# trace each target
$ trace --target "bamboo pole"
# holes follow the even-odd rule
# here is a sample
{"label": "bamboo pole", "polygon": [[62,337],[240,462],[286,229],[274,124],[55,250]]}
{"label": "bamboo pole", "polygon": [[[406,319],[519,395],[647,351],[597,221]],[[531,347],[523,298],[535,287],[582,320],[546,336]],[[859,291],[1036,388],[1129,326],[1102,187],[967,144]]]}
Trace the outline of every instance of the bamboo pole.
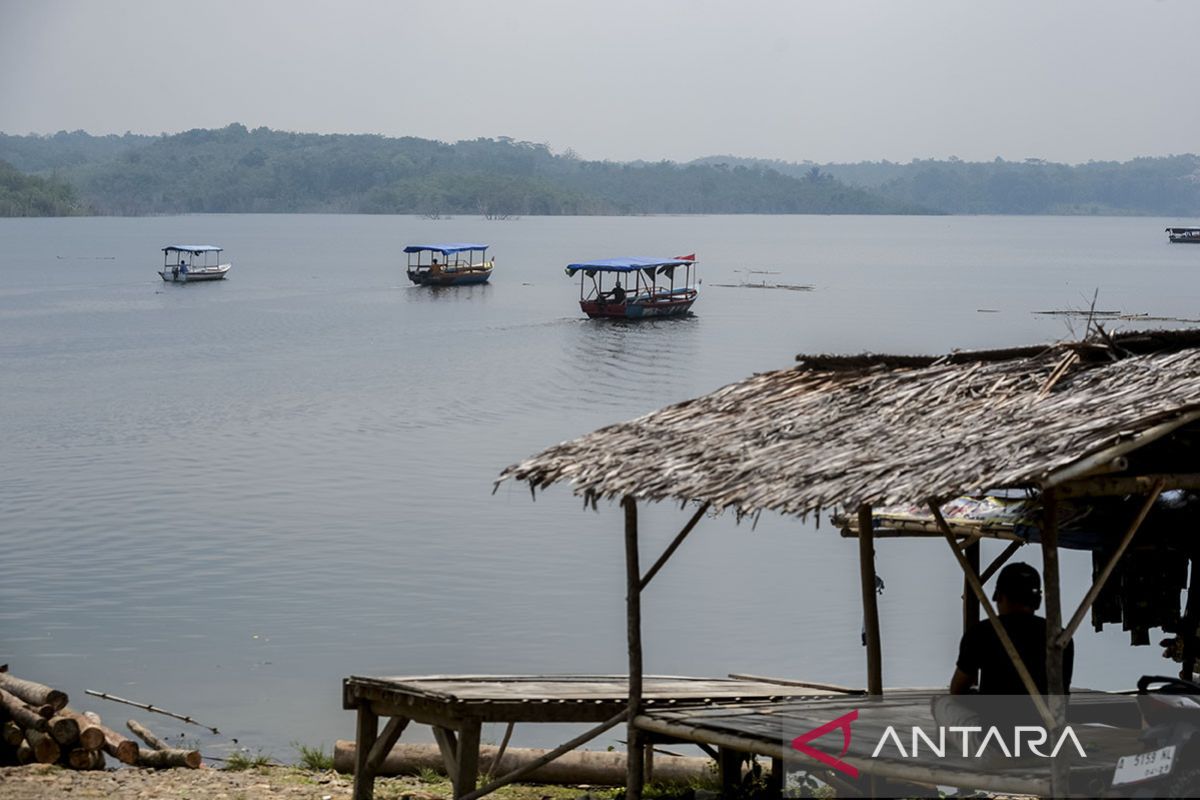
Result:
{"label": "bamboo pole", "polygon": [[[1046,676],[1049,705],[1053,720],[1051,727],[1056,738],[1066,722],[1064,660],[1065,645],[1059,641],[1062,630],[1061,597],[1058,544],[1057,499],[1055,489],[1048,489],[1042,493],[1043,520],[1041,534],[1041,545],[1043,557],[1044,609],[1046,624]],[[1068,796],[1070,763],[1065,759],[1053,759],[1051,765],[1051,796],[1057,798]]]}
{"label": "bamboo pole", "polygon": [[688,522],[646,574],[641,580],[639,589],[644,590],[653,578],[678,548],[707,511],[710,506],[710,502],[705,502],[694,514]]}
{"label": "bamboo pole", "polygon": [[872,513],[870,504],[861,504],[858,508],[860,576],[866,638],[868,695],[880,696],[883,692],[880,631],[878,613]]}
{"label": "bamboo pole", "polygon": [[1001,644],[1018,674],[1040,716],[1048,726],[1052,726],[1053,717],[1028,669],[999,618],[976,575],[970,571],[969,566],[955,542],[954,537],[946,524],[936,501],[930,500],[928,504],[935,518],[943,528],[943,535],[962,569],[994,629]]}
{"label": "bamboo pole", "polygon": [[[971,589],[969,580],[964,574],[963,583],[962,608],[962,629],[964,633],[980,621],[980,609],[978,599]],[[980,541],[976,538],[964,547],[964,556],[972,571],[978,576],[981,563],[981,548]]]}
{"label": "bamboo pole", "polygon": [[642,582],[639,561],[638,536],[638,518],[636,500],[627,494],[622,500],[625,522],[625,553],[627,580],[627,631],[629,668],[628,685],[628,708],[623,716],[627,721],[627,777],[626,800],[641,800],[645,764],[642,752],[642,734],[633,724],[633,720],[640,712],[643,684],[643,655],[642,651],[640,595]]}
{"label": "bamboo pole", "polygon": [[1143,505],[1103,569],[1097,577],[1056,642],[1059,647],[1065,648],[1082,622],[1085,616],[1106,584],[1112,573],[1160,495],[1164,482],[1160,479],[1154,486]]}
{"label": "bamboo pole", "polygon": [[1005,550],[989,563],[988,567],[980,574],[979,578],[981,585],[985,585],[990,578],[1026,543],[1022,540],[1010,542],[1006,547]]}
{"label": "bamboo pole", "polygon": [[175,713],[152,705],[130,700],[106,693],[92,690],[85,690],[86,694],[108,700],[140,708],[145,710],[174,718],[207,729],[215,735],[220,735],[220,731],[215,727],[209,726],[196,721],[192,717]]}

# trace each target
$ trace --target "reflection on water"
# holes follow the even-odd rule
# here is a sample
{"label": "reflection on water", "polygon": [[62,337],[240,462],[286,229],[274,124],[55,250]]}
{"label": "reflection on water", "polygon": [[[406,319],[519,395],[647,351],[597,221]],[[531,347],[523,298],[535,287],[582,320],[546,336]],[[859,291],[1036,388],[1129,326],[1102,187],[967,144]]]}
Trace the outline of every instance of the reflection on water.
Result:
{"label": "reflection on water", "polygon": [[[548,445],[719,387],[756,371],[789,367],[796,352],[926,352],[1032,343],[1069,334],[1063,321],[1030,311],[1086,305],[1097,288],[1104,309],[1195,317],[1194,255],[1160,240],[1164,221],[1125,219],[768,217],[525,219],[507,222],[344,216],[206,216],[140,219],[0,220],[0,388],[4,457],[0,461],[0,663],[68,690],[86,708],[121,714],[82,698],[84,688],[103,689],[204,717],[241,740],[288,759],[292,740],[314,744],[352,735],[352,720],[340,709],[339,680],[352,673],[621,671],[625,666],[620,512],[587,512],[566,487],[531,500],[526,486],[492,485],[501,468]],[[705,521],[660,575],[645,601],[648,669],[668,673],[754,672],[850,683],[863,681],[855,550],[826,526],[764,515],[754,528],[728,516]],[[953,664],[961,577],[938,542],[880,542],[886,679],[893,685],[941,683]],[[694,251],[700,256],[701,293],[691,317],[638,322],[587,320],[579,311],[577,282],[563,277],[562,266],[583,256]],[[500,258],[491,284],[444,289],[413,287],[390,252],[420,238],[482,239]],[[154,274],[162,242],[180,238],[218,240],[236,265],[226,282],[167,286]],[[1083,634],[1077,643],[1079,683],[1116,687],[1160,666],[1155,653],[1127,648],[1120,636]],[[686,518],[676,507],[654,506],[645,511],[646,558],[660,552]],[[728,288],[745,269],[771,269],[777,282],[816,286],[806,293]],[[1081,595],[1091,561],[1065,558],[1066,581]],[[523,743],[550,745],[557,734],[528,730]]]}

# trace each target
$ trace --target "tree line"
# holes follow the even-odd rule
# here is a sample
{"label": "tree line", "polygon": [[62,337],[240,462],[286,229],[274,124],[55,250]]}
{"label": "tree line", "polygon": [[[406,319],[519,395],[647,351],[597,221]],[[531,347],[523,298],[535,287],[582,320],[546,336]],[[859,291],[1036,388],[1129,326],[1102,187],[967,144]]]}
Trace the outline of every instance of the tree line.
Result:
{"label": "tree line", "polygon": [[[717,156],[686,163],[585,161],[571,152],[555,153],[546,145],[501,137],[446,143],[411,137],[296,133],[234,124],[221,129],[198,129],[171,135],[92,136],[81,131],[43,136],[0,135],[0,160],[10,163],[1,215],[83,213],[132,215],[163,213],[311,212],[514,215],[691,213],[752,213],[891,214],[922,213],[1195,215],[1200,212],[1200,157],[1188,155],[1069,165],[1034,160],[978,162],[919,160],[908,163],[811,164]],[[18,191],[11,172],[27,180]]]}

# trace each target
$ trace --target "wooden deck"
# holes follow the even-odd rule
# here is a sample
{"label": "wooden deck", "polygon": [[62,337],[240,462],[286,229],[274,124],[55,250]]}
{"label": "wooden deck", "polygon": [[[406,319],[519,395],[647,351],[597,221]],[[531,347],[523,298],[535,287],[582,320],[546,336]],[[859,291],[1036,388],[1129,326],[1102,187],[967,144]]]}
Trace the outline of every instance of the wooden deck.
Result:
{"label": "wooden deck", "polygon": [[[455,675],[383,677],[352,676],[343,681],[343,708],[357,712],[355,781],[355,800],[371,800],[375,771],[410,721],[432,726],[458,798],[475,789],[479,772],[480,727],[484,723],[551,722],[558,723],[604,723],[629,708],[628,676],[604,675],[537,676]],[[757,680],[670,676],[644,676],[643,705],[647,710],[698,709],[726,704],[781,703],[800,696],[827,697],[836,694],[832,690]],[[389,719],[381,732],[378,724],[380,717]]]}
{"label": "wooden deck", "polygon": [[[882,756],[896,751],[889,747],[877,758],[870,757],[888,725],[894,725],[908,748],[913,725],[932,733],[936,725],[929,707],[933,697],[945,694],[943,689],[887,690],[883,697],[809,696],[767,702],[725,703],[705,707],[649,708],[635,718],[635,725],[659,741],[686,742],[766,757],[795,770],[808,767],[838,779],[842,777],[789,747],[792,739],[857,710],[849,749],[840,759],[857,768],[864,776],[916,784],[1044,796],[1050,793],[1050,768],[1048,759],[1008,760],[982,768],[978,759],[917,759]],[[1087,767],[1076,764],[1071,785],[1093,793],[1106,787],[1118,756],[1143,751],[1138,728],[1090,724],[1102,720],[1123,724],[1137,724],[1136,702],[1132,697],[1099,693],[1072,694],[1070,722],[1089,756]],[[836,757],[841,753],[842,731],[838,728],[811,743],[813,747]]]}

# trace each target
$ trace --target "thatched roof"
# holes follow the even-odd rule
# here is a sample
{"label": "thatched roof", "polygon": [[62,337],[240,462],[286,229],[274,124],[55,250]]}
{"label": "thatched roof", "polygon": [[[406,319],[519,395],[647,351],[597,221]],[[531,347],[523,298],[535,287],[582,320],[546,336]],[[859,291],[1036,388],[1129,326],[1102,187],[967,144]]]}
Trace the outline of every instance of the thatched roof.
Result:
{"label": "thatched roof", "polygon": [[566,481],[585,498],[632,496],[649,500],[704,501],[745,514],[768,510],[801,515],[835,506],[923,501],[1005,487],[1039,487],[1090,456],[1119,454],[1200,416],[1200,331],[1156,332],[1098,336],[1087,341],[988,352],[958,352],[939,357],[887,356],[798,356],[798,367],[756,375],[713,392],[560,444],[507,468],[499,478],[526,481],[535,489]]}

